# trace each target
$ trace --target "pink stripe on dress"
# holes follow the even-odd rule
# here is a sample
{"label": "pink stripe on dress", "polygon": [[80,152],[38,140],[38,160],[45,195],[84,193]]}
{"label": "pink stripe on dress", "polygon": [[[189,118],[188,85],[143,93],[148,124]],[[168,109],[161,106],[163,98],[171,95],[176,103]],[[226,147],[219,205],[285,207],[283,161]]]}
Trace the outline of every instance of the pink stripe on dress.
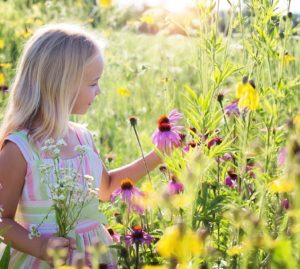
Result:
{"label": "pink stripe on dress", "polygon": [[27,168],[26,182],[28,197],[29,195],[30,200],[37,200],[36,197],[34,185],[34,180],[32,171],[31,166],[28,165]]}
{"label": "pink stripe on dress", "polygon": [[91,222],[84,224],[84,226],[83,227],[79,227],[75,229],[75,232],[78,234],[86,233],[96,229],[100,226],[100,223],[98,222]]}
{"label": "pink stripe on dress", "polygon": [[34,261],[32,269],[40,269],[41,261],[40,259],[35,259],[35,261]]}
{"label": "pink stripe on dress", "polygon": [[88,251],[87,246],[91,245],[89,243],[89,241],[87,235],[88,234],[84,234],[82,235],[84,243],[84,244],[86,248],[85,253],[85,261],[87,265],[87,266],[91,267],[92,265],[90,258],[90,255]]}

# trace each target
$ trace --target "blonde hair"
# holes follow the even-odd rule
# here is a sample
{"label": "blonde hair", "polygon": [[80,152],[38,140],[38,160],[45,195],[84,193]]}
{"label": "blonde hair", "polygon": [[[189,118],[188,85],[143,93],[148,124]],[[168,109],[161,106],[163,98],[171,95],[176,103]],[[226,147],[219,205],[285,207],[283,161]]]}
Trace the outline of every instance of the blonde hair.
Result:
{"label": "blonde hair", "polygon": [[31,138],[34,142],[51,137],[57,139],[66,134],[68,126],[69,117],[79,92],[79,88],[82,78],[84,67],[93,57],[101,53],[101,45],[95,37],[79,26],[71,24],[56,24],[45,26],[39,29],[29,40],[26,44],[17,68],[16,76],[12,85],[8,105],[0,131],[0,146],[2,147],[5,138],[11,133],[17,130],[28,129]]}

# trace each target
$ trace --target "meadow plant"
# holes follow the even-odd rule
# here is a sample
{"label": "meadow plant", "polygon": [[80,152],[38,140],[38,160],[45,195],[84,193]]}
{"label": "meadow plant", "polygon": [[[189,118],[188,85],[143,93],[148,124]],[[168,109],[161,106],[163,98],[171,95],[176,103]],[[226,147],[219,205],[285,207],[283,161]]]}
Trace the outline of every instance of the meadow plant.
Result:
{"label": "meadow plant", "polygon": [[[42,151],[48,155],[51,158],[51,162],[45,162],[40,165],[40,170],[42,178],[42,182],[48,186],[49,190],[49,199],[53,202],[49,212],[39,225],[31,227],[31,232],[28,236],[31,238],[36,236],[40,236],[39,228],[48,217],[48,215],[54,210],[56,222],[58,227],[57,236],[63,237],[67,237],[68,235],[75,227],[80,218],[80,214],[82,210],[92,199],[97,198],[99,189],[93,187],[94,178],[89,175],[84,175],[75,169],[69,168],[62,168],[60,165],[61,160],[60,153],[61,147],[66,143],[62,140],[54,141],[52,138],[45,141]],[[80,155],[80,165],[82,161],[86,152],[85,146],[76,146],[75,151]]]}

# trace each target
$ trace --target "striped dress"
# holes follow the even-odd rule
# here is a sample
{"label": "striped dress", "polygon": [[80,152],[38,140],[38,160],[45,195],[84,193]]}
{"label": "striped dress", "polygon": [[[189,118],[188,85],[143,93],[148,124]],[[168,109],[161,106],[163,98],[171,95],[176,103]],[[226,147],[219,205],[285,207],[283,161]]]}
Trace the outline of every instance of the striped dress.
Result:
{"label": "striped dress", "polygon": [[[23,155],[27,163],[27,171],[25,181],[15,217],[15,220],[25,228],[30,230],[33,225],[38,225],[49,212],[52,203],[50,199],[50,191],[46,183],[42,183],[39,168],[41,164],[49,163],[53,161],[47,157],[35,146],[29,143],[26,130],[15,132],[8,136],[7,140],[14,142],[19,148]],[[74,230],[68,236],[75,238],[78,247],[71,253],[68,264],[72,264],[72,259],[77,252],[84,254],[86,263],[91,269],[91,255],[88,250],[88,246],[97,241],[103,244],[108,245],[112,244],[113,242],[111,237],[101,222],[103,215],[98,211],[99,202],[95,197],[88,205],[83,208],[80,218]],[[78,168],[83,169],[83,175],[90,175],[94,177],[94,187],[99,187],[103,168],[101,161],[98,155],[93,148],[92,138],[89,132],[83,126],[75,125],[74,128],[81,145],[85,145],[87,149],[87,153],[84,157],[80,166],[80,156],[60,160],[60,168]],[[50,267],[46,262],[16,250],[12,248],[11,259],[9,265],[9,269],[49,269]],[[55,213],[52,211],[42,225],[38,229],[42,237],[48,237],[58,231],[55,221]],[[111,250],[99,256],[99,263],[107,264],[109,268],[117,268],[116,263],[116,254]]]}

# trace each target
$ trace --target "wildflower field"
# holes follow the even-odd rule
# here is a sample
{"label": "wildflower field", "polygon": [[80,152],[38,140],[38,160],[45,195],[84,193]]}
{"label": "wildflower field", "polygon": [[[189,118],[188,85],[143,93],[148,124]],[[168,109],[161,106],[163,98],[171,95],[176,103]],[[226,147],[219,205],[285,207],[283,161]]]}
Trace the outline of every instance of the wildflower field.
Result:
{"label": "wildflower field", "polygon": [[[143,10],[119,9],[115,3],[108,0],[63,0],[9,0],[0,2],[1,15],[0,20],[0,84],[1,120],[18,60],[24,43],[32,34],[36,28],[50,22],[74,22],[83,24],[103,38],[105,61],[104,73],[100,83],[102,92],[97,98],[87,115],[80,117],[73,116],[72,120],[86,125],[93,134],[102,159],[108,169],[116,168],[139,158],[159,144],[156,135],[166,135],[163,141],[176,144],[176,148],[169,154],[160,153],[165,163],[149,174],[134,187],[131,179],[125,178],[120,187],[113,194],[111,202],[100,202],[99,210],[104,214],[103,219],[114,239],[120,268],[281,268],[300,268],[300,64],[300,17],[288,10],[292,1],[285,0],[286,10],[280,11],[277,7],[278,1],[269,0],[227,1],[232,7],[227,11],[219,11],[220,0],[198,0],[196,6],[181,13],[174,13],[150,7]],[[105,250],[98,246],[91,250],[94,256]],[[56,268],[85,268],[78,264],[73,267],[61,266]]]}

